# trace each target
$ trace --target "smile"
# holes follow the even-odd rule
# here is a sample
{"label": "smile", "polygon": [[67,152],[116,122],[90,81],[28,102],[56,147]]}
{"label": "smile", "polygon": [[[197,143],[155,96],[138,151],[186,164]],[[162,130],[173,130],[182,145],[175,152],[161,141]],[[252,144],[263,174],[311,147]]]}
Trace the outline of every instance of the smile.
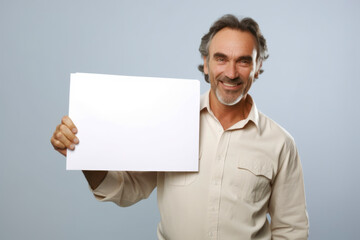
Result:
{"label": "smile", "polygon": [[224,89],[233,90],[237,90],[240,86],[241,84],[242,86],[242,82],[234,83],[232,83],[220,81],[218,82],[222,85]]}
{"label": "smile", "polygon": [[240,85],[240,83],[236,83],[234,84],[222,82],[225,86],[234,87]]}

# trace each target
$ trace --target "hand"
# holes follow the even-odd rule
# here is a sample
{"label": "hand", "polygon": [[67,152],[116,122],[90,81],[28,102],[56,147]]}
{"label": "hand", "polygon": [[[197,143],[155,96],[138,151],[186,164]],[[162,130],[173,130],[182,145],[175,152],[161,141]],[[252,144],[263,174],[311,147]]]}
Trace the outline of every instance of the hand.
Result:
{"label": "hand", "polygon": [[61,124],[58,125],[51,138],[51,144],[53,145],[54,149],[60,153],[65,156],[67,155],[67,149],[73,150],[75,149],[75,145],[79,143],[79,139],[74,135],[78,132],[76,127],[72,121],[68,116],[64,116],[62,119]]}

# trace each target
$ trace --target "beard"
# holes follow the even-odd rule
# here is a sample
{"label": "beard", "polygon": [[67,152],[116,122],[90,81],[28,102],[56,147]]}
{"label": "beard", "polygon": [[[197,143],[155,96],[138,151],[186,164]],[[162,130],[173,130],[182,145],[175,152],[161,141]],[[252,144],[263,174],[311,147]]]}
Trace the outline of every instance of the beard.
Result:
{"label": "beard", "polygon": [[[244,93],[245,89],[243,89],[243,88],[236,92],[234,92],[230,90],[225,90],[225,93],[220,90],[218,86],[213,86],[215,94],[219,102],[227,106],[231,106],[235,105],[241,101],[244,96]],[[220,82],[227,84],[233,84],[231,85],[238,84],[244,84],[245,81],[238,77],[238,78],[231,79],[225,76],[221,76],[215,80],[219,83]]]}
{"label": "beard", "polygon": [[218,88],[217,88],[215,92],[215,94],[220,103],[227,106],[231,106],[235,105],[241,101],[244,95],[242,92],[237,98],[231,97],[222,96]]}

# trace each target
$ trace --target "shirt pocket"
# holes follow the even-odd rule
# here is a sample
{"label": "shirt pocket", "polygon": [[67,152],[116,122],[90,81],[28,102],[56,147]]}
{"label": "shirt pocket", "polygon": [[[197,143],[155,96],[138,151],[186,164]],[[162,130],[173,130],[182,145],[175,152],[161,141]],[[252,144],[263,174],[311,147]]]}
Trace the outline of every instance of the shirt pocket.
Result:
{"label": "shirt pocket", "polygon": [[257,202],[261,200],[270,195],[271,189],[271,183],[273,175],[272,163],[268,160],[262,159],[242,159],[237,162],[236,180],[234,184],[239,192],[239,197],[250,202]]}

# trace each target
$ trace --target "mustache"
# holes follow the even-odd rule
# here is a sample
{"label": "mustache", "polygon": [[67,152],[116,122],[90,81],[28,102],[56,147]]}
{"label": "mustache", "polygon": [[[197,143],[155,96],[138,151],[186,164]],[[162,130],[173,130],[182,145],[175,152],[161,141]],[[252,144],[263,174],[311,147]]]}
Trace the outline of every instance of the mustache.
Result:
{"label": "mustache", "polygon": [[219,76],[217,80],[222,82],[234,84],[238,84],[243,83],[243,81],[240,77],[234,78],[232,79],[225,76]]}

